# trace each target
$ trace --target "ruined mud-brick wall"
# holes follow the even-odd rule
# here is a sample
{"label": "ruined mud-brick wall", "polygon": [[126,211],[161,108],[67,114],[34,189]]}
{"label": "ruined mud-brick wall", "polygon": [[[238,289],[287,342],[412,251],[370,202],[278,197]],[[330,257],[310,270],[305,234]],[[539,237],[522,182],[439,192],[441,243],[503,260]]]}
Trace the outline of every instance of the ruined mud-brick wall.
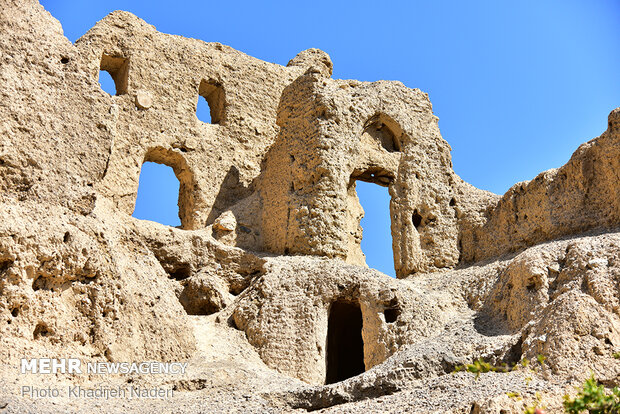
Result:
{"label": "ruined mud-brick wall", "polygon": [[[223,212],[230,209],[228,225],[216,221],[214,230],[234,231],[225,241],[248,249],[339,257],[353,263],[365,264],[360,248],[362,211],[355,193],[355,180],[359,179],[390,187],[393,241],[398,275],[453,266],[458,260],[454,189],[457,179],[452,172],[448,144],[442,140],[427,96],[418,90],[411,90],[396,82],[363,83],[331,80],[330,57],[315,49],[300,53],[286,68],[254,59],[224,46],[157,33],[155,29],[129,13],[116,12],[106,17],[76,43],[87,74],[95,80],[100,69],[110,71],[118,91],[111,104],[108,119],[98,123],[112,138],[107,165],[97,190],[125,214],[133,212],[142,162],[151,161],[172,165],[181,184],[179,196],[180,217],[183,229],[199,229],[214,223]],[[196,118],[196,103],[201,95],[210,103],[213,124],[205,124]]]}
{"label": "ruined mud-brick wall", "polygon": [[[617,202],[605,203],[605,195],[617,192],[617,160],[607,155],[618,140],[611,129],[603,140],[579,151],[600,154],[601,162],[588,155],[583,163],[578,156],[559,172],[547,172],[529,185],[527,192],[520,196],[521,183],[501,199],[466,184],[452,171],[449,145],[442,139],[427,94],[395,82],[357,82],[331,79],[331,61],[325,53],[315,49],[302,52],[285,67],[264,62],[222,45],[164,34],[128,12],[113,12],[72,45],[55,29],[60,39],[49,47],[41,77],[50,76],[49,82],[32,81],[31,101],[16,103],[7,117],[3,184],[8,192],[38,191],[40,196],[77,208],[91,208],[96,198],[129,216],[134,209],[142,163],[152,161],[172,166],[180,182],[179,211],[183,230],[212,228],[214,235],[224,243],[256,251],[325,256],[363,265],[360,219],[364,215],[355,192],[355,181],[362,180],[389,187],[394,257],[398,277],[452,267],[460,263],[491,257],[561,235],[594,227],[618,225]],[[107,70],[115,80],[117,94],[112,98],[98,89],[98,71]],[[27,145],[14,145],[19,134],[40,124],[47,132]],[[206,124],[196,118],[196,105],[201,96],[210,103],[212,123]],[[28,87],[29,80],[19,75],[8,78],[6,91]],[[15,25],[14,16],[6,14],[6,25]],[[76,106],[79,96],[87,103]],[[7,128],[15,121],[21,126]]]}
{"label": "ruined mud-brick wall", "polygon": [[294,253],[338,257],[357,264],[365,264],[360,247],[361,235],[360,220],[363,214],[355,190],[356,179],[388,187],[391,198],[390,210],[396,271],[400,275],[453,266],[458,262],[455,189],[458,179],[452,171],[448,144],[442,139],[427,94],[404,87],[400,82],[364,82],[335,80],[313,73],[300,77],[284,90],[278,114],[279,135],[266,157],[265,169],[258,186],[263,204],[263,227],[265,248],[280,254]]}
{"label": "ruined mud-brick wall", "polygon": [[[608,131],[580,148],[565,167],[544,173],[533,182],[519,184],[501,198],[463,183],[452,171],[448,144],[442,139],[427,95],[396,82],[362,82],[331,79],[330,57],[318,50],[301,51],[286,67],[264,62],[222,45],[163,34],[130,13],[116,12],[105,18],[73,45],[63,35],[60,25],[35,1],[14,1],[0,10],[0,242],[0,356],[9,362],[19,356],[69,353],[113,360],[188,358],[196,347],[187,314],[204,315],[223,311],[220,320],[243,330],[269,366],[309,382],[323,383],[326,373],[326,324],[334,302],[357,305],[363,321],[363,365],[368,370],[419,337],[428,338],[443,330],[446,316],[469,311],[449,297],[431,297],[423,290],[362,267],[364,259],[360,249],[362,210],[355,192],[355,182],[361,180],[389,187],[395,264],[400,277],[443,269],[516,250],[560,236],[618,225],[619,158],[618,109],[610,114]],[[171,165],[181,183],[179,198],[181,230],[132,218],[141,166],[147,160]],[[505,316],[511,333],[529,323],[529,313],[520,313],[503,302],[544,304],[544,291],[564,280],[560,264],[537,264],[534,270],[508,272],[508,282],[493,291],[492,313]],[[212,124],[204,124],[195,117],[196,105],[200,95],[210,103]],[[116,83],[116,97],[100,90],[98,70],[110,71]],[[285,255],[311,255],[315,258],[260,258],[251,251]],[[578,287],[581,267],[591,265],[580,258],[573,284]],[[543,298],[531,303],[521,299],[534,293]],[[553,304],[561,315],[569,299]],[[493,285],[485,275],[480,292]]]}
{"label": "ruined mud-brick wall", "polygon": [[5,364],[20,358],[47,355],[83,355],[91,357],[150,359],[187,358],[194,348],[194,341],[170,282],[152,256],[148,256],[113,215],[96,211],[101,197],[96,188],[104,177],[113,143],[111,133],[105,126],[113,123],[112,98],[101,90],[96,78],[89,75],[76,47],[64,37],[60,25],[36,1],[4,1],[0,10],[0,201],[0,354]]}
{"label": "ruined mud-brick wall", "polygon": [[[327,338],[329,318],[334,316],[332,311],[335,303],[349,304],[359,309],[363,347],[363,354],[360,358],[366,371],[380,364],[405,345],[413,343],[422,338],[440,334],[454,312],[452,300],[447,296],[413,288],[389,277],[383,277],[379,272],[354,265],[347,265],[337,260],[327,260],[310,257],[281,257],[267,261],[266,274],[257,279],[235,302],[221,312],[219,316],[221,320],[230,319],[237,328],[246,332],[249,342],[255,346],[262,360],[279,371],[313,384],[325,384],[329,356]],[[356,352],[351,346],[350,353]]]}
{"label": "ruined mud-brick wall", "polygon": [[[111,198],[117,208],[127,214],[133,213],[141,167],[144,161],[160,162],[173,167],[181,185],[179,202],[181,223],[184,229],[204,228],[230,206],[251,193],[251,183],[259,173],[263,155],[277,135],[276,112],[282,89],[307,68],[293,64],[288,68],[258,60],[223,45],[158,33],[155,28],[129,13],[119,11],[110,14],[76,42],[82,69],[96,83],[100,69],[109,71],[115,80],[117,95],[109,99],[109,120],[100,123],[99,127],[107,131],[112,141],[106,170],[97,188],[103,196]],[[203,96],[211,108],[211,124],[204,123],[196,117],[197,101]]]}

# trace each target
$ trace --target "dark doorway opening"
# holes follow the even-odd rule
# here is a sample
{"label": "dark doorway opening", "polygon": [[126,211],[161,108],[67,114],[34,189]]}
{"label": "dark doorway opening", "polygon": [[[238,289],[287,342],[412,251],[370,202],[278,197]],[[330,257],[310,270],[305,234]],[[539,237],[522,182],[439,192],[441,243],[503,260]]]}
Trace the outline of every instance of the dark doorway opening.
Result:
{"label": "dark doorway opening", "polygon": [[362,314],[359,304],[345,301],[337,301],[332,304],[328,319],[326,384],[336,383],[365,372],[364,357],[364,347],[362,335]]}

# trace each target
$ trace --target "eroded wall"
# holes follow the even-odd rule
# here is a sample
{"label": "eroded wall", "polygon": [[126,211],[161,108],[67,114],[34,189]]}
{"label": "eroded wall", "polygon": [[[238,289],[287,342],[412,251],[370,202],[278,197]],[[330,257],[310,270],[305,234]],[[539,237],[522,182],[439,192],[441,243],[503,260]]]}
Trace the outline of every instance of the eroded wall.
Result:
{"label": "eroded wall", "polygon": [[[37,38],[49,40],[34,67],[20,55],[2,68],[4,102],[2,184],[6,194],[24,198],[35,197],[88,213],[97,199],[128,215],[133,212],[142,162],[152,161],[171,165],[180,181],[179,210],[183,230],[210,228],[221,243],[280,254],[309,254],[341,259],[354,264],[365,264],[360,244],[363,233],[358,223],[363,214],[354,190],[358,179],[389,187],[394,257],[398,276],[444,269],[496,256],[561,236],[599,227],[610,228],[619,224],[617,111],[611,114],[608,132],[581,147],[565,167],[545,172],[530,183],[519,183],[501,198],[464,183],[452,170],[449,146],[441,137],[427,94],[395,82],[363,82],[331,79],[332,63],[325,53],[315,49],[303,51],[285,66],[263,62],[223,45],[159,33],[155,28],[127,12],[113,12],[71,46],[57,22],[41,13],[23,14],[28,7],[40,7],[34,3],[4,16],[6,48],[30,42],[27,27],[40,19]],[[99,89],[98,71],[107,69],[115,79],[118,94],[112,97]],[[196,103],[201,96],[211,103],[213,124],[205,124],[196,118]],[[26,98],[14,91],[31,90]]]}
{"label": "eroded wall", "polygon": [[239,296],[234,305],[223,310],[219,317],[222,322],[228,322],[246,333],[250,343],[256,347],[262,359],[272,368],[312,384],[324,384],[326,380],[328,319],[331,306],[338,301],[350,302],[360,306],[362,314],[362,335],[364,346],[364,363],[366,371],[383,362],[404,345],[414,343],[420,339],[439,332],[442,326],[451,316],[453,305],[446,297],[409,288],[401,282],[375,271],[335,261],[306,257],[280,257],[267,260],[265,274],[255,280],[251,287]]}
{"label": "eroded wall", "polygon": [[452,171],[448,145],[441,137],[427,95],[417,90],[404,87],[401,83],[384,81],[372,83],[328,79],[316,74],[308,74],[297,79],[284,90],[278,114],[279,135],[266,157],[264,172],[258,182],[263,208],[264,245],[267,250],[281,254],[289,253],[319,255],[344,259],[352,263],[361,263],[358,203],[354,188],[356,179],[388,186],[391,199],[390,210],[396,271],[399,276],[453,266],[458,262],[457,229],[454,196],[458,179]]}
{"label": "eroded wall", "polygon": [[515,184],[495,203],[482,212],[462,212],[460,231],[462,261],[470,263],[494,257],[563,236],[582,233],[591,229],[611,229],[620,225],[620,107],[609,113],[607,130],[599,137],[581,145],[566,164],[559,168],[542,172],[532,181]]}
{"label": "eroded wall", "polygon": [[[337,300],[355,301],[363,314],[364,366],[368,370],[419,338],[431,338],[444,329],[451,312],[455,318],[480,309],[502,316],[511,334],[531,323],[532,313],[519,303],[543,312],[552,295],[561,296],[563,280],[591,295],[583,309],[596,309],[596,302],[615,312],[615,261],[599,257],[586,261],[590,247],[584,246],[571,274],[561,271],[559,258],[530,266],[517,261],[504,274],[494,269],[473,277],[470,309],[462,303],[462,291],[430,295],[424,285],[414,286],[359,266],[365,260],[360,249],[362,212],[355,191],[355,181],[368,181],[389,187],[394,255],[398,276],[435,271],[490,258],[565,235],[618,226],[620,220],[619,109],[610,114],[608,132],[580,147],[566,166],[546,172],[530,182],[518,184],[502,197],[479,190],[461,181],[452,170],[449,145],[442,139],[427,95],[396,82],[362,82],[331,79],[331,63],[326,53],[313,49],[299,53],[286,67],[257,60],[225,46],[161,33],[129,13],[115,11],[73,45],[63,36],[61,26],[34,1],[10,1],[0,11],[1,82],[0,127],[0,199],[0,302],[2,355],[7,361],[29,353],[70,351],[93,358],[121,359],[182,359],[192,355],[195,345],[187,314],[204,315],[221,311],[220,320],[244,331],[267,365],[317,385],[324,381],[329,308]],[[141,165],[146,160],[172,165],[181,184],[179,204],[183,230],[131,218]],[[577,291],[550,306],[551,315],[580,315],[584,311],[570,308]],[[111,97],[101,90],[97,81],[100,68],[112,72],[119,94]],[[196,119],[196,103],[200,95],[211,101],[213,125]],[[609,338],[598,334],[596,345],[610,348],[617,339],[617,321],[612,319]],[[319,257],[257,257],[251,250],[285,256],[306,255]],[[438,357],[427,364],[442,365]]]}
{"label": "eroded wall", "polygon": [[[184,229],[200,229],[213,222],[226,209],[252,193],[252,182],[260,172],[262,157],[277,136],[276,111],[282,89],[314,62],[310,57],[293,62],[288,68],[258,60],[226,46],[160,33],[153,27],[130,13],[117,11],[105,17],[76,42],[83,71],[96,83],[101,69],[107,69],[116,80],[117,95],[108,99],[109,121],[99,123],[99,128],[109,133],[113,140],[105,173],[97,188],[102,195],[111,199],[120,211],[131,215],[135,202],[141,165],[145,161],[161,162],[173,167],[181,183],[180,199],[181,221]],[[210,103],[213,123],[204,123],[196,117],[197,101],[203,98]],[[115,60],[123,63],[111,64]]]}

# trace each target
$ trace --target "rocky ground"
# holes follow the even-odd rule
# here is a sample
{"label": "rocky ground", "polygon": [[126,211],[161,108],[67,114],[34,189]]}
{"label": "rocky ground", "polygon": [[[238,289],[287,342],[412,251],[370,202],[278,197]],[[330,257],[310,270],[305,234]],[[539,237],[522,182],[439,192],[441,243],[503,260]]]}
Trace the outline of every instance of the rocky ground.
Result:
{"label": "rocky ground", "polygon": [[[20,375],[16,364],[2,364],[2,402],[5,412],[48,412],[70,410],[77,412],[293,412],[297,411],[348,412],[476,412],[483,413],[522,412],[525,407],[537,404],[552,412],[561,412],[562,395],[573,392],[592,371],[609,386],[618,384],[620,363],[612,357],[618,346],[616,305],[619,273],[620,233],[598,233],[546,243],[495,261],[438,274],[434,273],[390,282],[415,292],[423,292],[412,306],[422,311],[430,303],[442,305],[448,315],[428,336],[420,334],[386,360],[359,376],[331,385],[310,385],[267,367],[243,331],[231,326],[223,316],[236,306],[234,302],[223,311],[210,315],[187,316],[189,333],[196,340],[187,375],[165,377],[142,375],[107,377]],[[174,397],[167,399],[102,400],[59,398],[54,399],[19,397],[19,387],[32,383],[41,386],[65,386],[80,384],[84,387],[140,385],[174,390]],[[502,361],[511,364],[527,359],[530,364],[510,372],[492,372],[476,375],[469,372],[453,372],[456,366],[471,363],[479,357],[499,366]],[[313,258],[267,257],[267,261],[316,270],[327,264],[334,268],[344,267],[350,270],[350,265]],[[358,268],[374,277],[388,278],[374,271]],[[546,355],[545,364],[538,364],[537,355]],[[246,297],[242,293],[234,301],[240,302]],[[274,274],[275,278],[283,282],[282,274]],[[258,286],[262,283],[259,277],[253,281]],[[255,288],[251,285],[246,296]],[[538,305],[532,306],[533,297]]]}

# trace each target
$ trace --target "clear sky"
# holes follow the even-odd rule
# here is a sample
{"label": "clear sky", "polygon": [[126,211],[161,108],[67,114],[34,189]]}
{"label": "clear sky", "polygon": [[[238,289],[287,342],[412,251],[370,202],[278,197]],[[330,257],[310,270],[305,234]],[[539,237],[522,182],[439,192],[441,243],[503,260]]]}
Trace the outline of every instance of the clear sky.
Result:
{"label": "clear sky", "polygon": [[[580,144],[599,135],[606,129],[608,112],[620,105],[620,0],[566,0],[482,1],[442,0],[369,2],[365,1],[195,1],[41,0],[42,5],[62,23],[66,36],[73,42],[108,13],[119,8],[132,12],[161,31],[226,44],[255,57],[284,65],[301,50],[315,46],[329,53],[334,64],[334,78],[349,78],[370,81],[384,79],[401,81],[408,87],[419,88],[429,94],[443,137],[451,144],[454,169],[463,179],[480,188],[501,194],[516,182],[532,179],[541,171],[561,166]],[[387,192],[383,187],[358,185],[360,198],[365,209],[363,249],[371,266],[393,275]],[[142,183],[135,215],[174,225],[178,224],[175,207],[162,218],[152,214],[168,210],[141,197],[146,188]]]}

